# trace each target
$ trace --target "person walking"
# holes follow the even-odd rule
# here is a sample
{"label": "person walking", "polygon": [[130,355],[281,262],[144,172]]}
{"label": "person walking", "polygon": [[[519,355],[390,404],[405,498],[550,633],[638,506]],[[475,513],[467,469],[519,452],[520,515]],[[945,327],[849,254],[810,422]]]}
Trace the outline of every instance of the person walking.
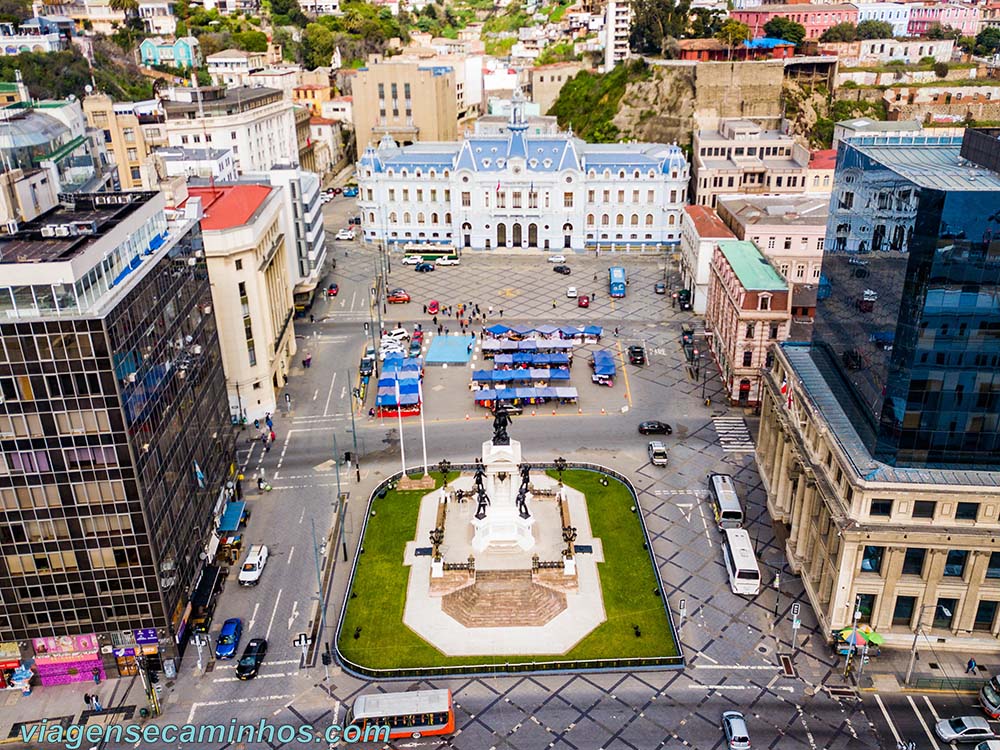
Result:
{"label": "person walking", "polygon": [[499,310],[499,317],[502,318],[503,318],[503,310],[501,307]]}
{"label": "person walking", "polygon": [[965,672],[967,674],[976,672],[977,664],[974,658],[970,658],[967,664]]}
{"label": "person walking", "polygon": [[253,422],[255,429],[259,431],[260,429],[260,422],[259,418],[255,418],[254,422]]}
{"label": "person walking", "polygon": [[[96,667],[92,669],[92,677],[95,684],[100,684],[101,680],[101,670]],[[94,695],[92,699],[96,702],[98,696]]]}
{"label": "person walking", "polygon": [[93,710],[96,712],[103,712],[103,707],[97,695],[93,695],[91,698]]}
{"label": "person walking", "polygon": [[307,350],[303,363],[304,368],[308,369],[311,367],[311,363],[312,357],[311,352]]}
{"label": "person walking", "polygon": [[552,308],[555,309],[557,305],[557,303],[555,299],[553,299],[552,302]]}
{"label": "person walking", "polygon": [[269,439],[271,443],[275,442],[276,438],[276,434],[273,429],[272,429],[269,434]]}
{"label": "person walking", "polygon": [[432,317],[432,321],[433,325],[437,326],[438,324],[438,320],[437,315],[435,315]]}
{"label": "person walking", "polygon": [[83,697],[84,702],[88,709],[92,706],[92,697],[89,693],[85,693]]}
{"label": "person walking", "polygon": [[492,305],[488,307],[488,315],[491,316],[493,315],[493,307]]}

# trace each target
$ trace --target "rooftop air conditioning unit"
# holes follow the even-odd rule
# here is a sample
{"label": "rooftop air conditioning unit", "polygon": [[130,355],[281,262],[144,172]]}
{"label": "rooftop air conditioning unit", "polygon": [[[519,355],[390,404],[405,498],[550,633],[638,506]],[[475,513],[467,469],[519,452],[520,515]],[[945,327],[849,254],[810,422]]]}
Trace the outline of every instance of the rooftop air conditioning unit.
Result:
{"label": "rooftop air conditioning unit", "polygon": [[196,265],[197,261],[197,259],[192,257],[188,259],[188,266],[192,266]]}
{"label": "rooftop air conditioning unit", "polygon": [[207,315],[211,314],[212,310],[212,305],[207,303],[201,306],[201,310],[203,314]]}
{"label": "rooftop air conditioning unit", "polygon": [[66,225],[57,225],[55,228],[55,232],[56,236],[66,237],[71,235],[71,230],[70,226]]}
{"label": "rooftop air conditioning unit", "polygon": [[56,225],[46,225],[41,228],[41,235],[44,237],[52,237],[56,236]]}

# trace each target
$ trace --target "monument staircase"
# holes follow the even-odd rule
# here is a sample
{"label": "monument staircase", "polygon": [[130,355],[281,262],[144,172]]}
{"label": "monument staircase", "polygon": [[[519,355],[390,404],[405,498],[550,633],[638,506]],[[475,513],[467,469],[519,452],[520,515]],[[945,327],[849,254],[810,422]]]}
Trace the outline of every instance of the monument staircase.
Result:
{"label": "monument staircase", "polygon": [[564,594],[533,582],[531,570],[476,570],[475,584],[445,595],[442,599],[442,608],[444,612],[467,627],[526,627],[543,625],[567,608],[567,602]]}

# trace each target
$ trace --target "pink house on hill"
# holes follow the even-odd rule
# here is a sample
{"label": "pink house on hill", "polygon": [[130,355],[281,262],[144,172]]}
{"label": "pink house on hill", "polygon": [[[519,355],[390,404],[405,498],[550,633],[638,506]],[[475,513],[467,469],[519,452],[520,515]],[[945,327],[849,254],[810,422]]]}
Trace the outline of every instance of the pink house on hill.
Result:
{"label": "pink house on hill", "polygon": [[830,27],[840,23],[858,23],[858,7],[850,4],[783,4],[781,5],[765,5],[733,11],[729,15],[736,20],[747,24],[755,38],[767,36],[764,27],[772,18],[785,17],[803,25],[806,30],[806,39],[817,39]]}

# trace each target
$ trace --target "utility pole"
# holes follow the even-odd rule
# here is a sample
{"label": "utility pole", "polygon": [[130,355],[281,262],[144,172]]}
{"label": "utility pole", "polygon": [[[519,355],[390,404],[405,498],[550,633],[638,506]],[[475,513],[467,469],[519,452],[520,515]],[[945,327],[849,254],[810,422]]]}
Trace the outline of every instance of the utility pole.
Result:
{"label": "utility pole", "polygon": [[319,548],[316,537],[315,518],[311,517],[311,527],[317,582],[317,599],[321,617],[320,626],[318,633],[318,639],[322,640],[325,636],[325,626],[326,608],[323,599],[323,592],[321,570],[320,563]]}
{"label": "utility pole", "polygon": [[[355,391],[352,387],[351,411],[350,409],[351,416],[353,443],[354,453],[353,455],[355,464],[356,476],[356,480],[359,484],[361,480],[360,471],[360,462],[358,450],[355,415]],[[353,383],[352,371],[348,368],[348,384]],[[360,398],[357,398],[357,405],[360,406]]]}

